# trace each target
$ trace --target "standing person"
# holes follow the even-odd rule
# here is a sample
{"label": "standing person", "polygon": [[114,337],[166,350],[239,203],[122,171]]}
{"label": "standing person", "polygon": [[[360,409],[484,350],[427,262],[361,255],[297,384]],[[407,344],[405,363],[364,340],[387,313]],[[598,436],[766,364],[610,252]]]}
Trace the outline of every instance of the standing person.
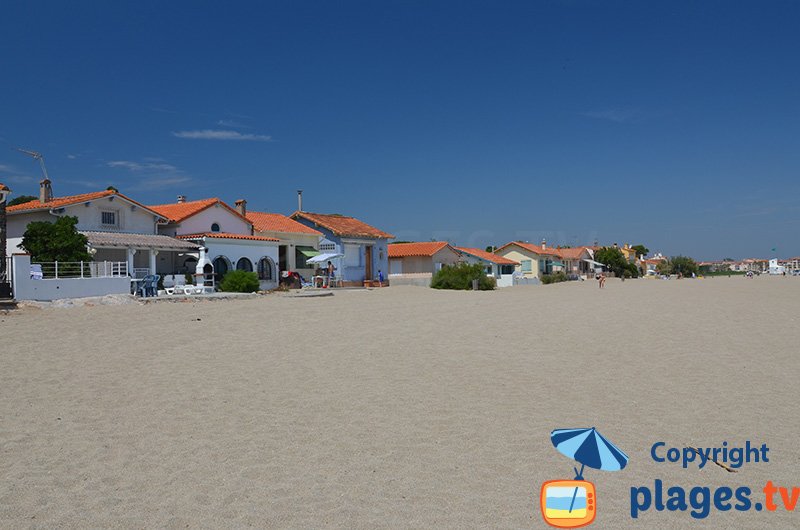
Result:
{"label": "standing person", "polygon": [[327,261],[327,283],[329,287],[330,287],[332,280],[333,282],[334,274],[336,269],[334,265],[333,265],[331,261]]}
{"label": "standing person", "polygon": [[379,268],[378,273],[379,288],[380,287],[382,287],[383,279],[383,274],[381,270]]}

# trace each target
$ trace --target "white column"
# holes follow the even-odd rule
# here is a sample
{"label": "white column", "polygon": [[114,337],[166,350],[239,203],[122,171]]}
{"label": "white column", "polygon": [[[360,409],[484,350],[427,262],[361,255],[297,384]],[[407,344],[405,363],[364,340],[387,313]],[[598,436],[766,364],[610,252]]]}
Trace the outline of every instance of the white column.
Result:
{"label": "white column", "polygon": [[149,252],[149,262],[150,274],[155,276],[156,272],[156,258],[159,252],[159,251],[154,249],[150,249]]}
{"label": "white column", "polygon": [[127,250],[127,254],[128,272],[129,276],[133,277],[134,273],[134,256],[137,250],[129,247]]}

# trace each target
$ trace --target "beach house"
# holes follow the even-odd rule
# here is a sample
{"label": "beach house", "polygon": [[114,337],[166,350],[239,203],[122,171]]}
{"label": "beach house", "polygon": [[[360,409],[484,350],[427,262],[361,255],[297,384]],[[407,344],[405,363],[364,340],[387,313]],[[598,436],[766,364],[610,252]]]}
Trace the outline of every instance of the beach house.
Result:
{"label": "beach house", "polygon": [[519,273],[526,278],[539,278],[545,274],[550,274],[562,269],[563,265],[558,254],[555,250],[546,246],[546,242],[544,239],[540,245],[535,245],[527,242],[517,241],[508,243],[495,250],[495,254],[520,264],[515,266],[515,271]]}
{"label": "beach house", "polygon": [[429,286],[434,273],[447,265],[454,265],[463,260],[461,254],[447,242],[435,241],[431,242],[412,242],[394,243],[388,245],[389,261],[389,279],[393,285],[409,284],[414,285]]}
{"label": "beach house", "polygon": [[40,182],[39,198],[25,203],[7,207],[7,255],[23,252],[20,246],[28,224],[35,221],[52,222],[59,217],[68,216],[77,217],[77,230],[87,237],[89,250],[95,262],[127,263],[127,274],[131,276],[142,276],[156,273],[160,260],[172,260],[183,253],[197,253],[198,246],[190,242],[159,234],[158,226],[167,219],[158,212],[113,189],[59,197],[53,196],[52,183],[48,178]]}
{"label": "beach house", "polygon": [[279,256],[278,266],[280,271],[291,271],[296,272],[308,279],[312,276],[316,267],[311,263],[306,262],[319,254],[319,245],[322,238],[322,233],[282,214],[252,211],[246,211],[244,201],[238,201],[236,209],[241,213],[253,224],[255,235],[279,239]]}
{"label": "beach house", "polygon": [[380,272],[386,275],[389,269],[388,241],[395,236],[352,217],[336,214],[323,214],[298,211],[291,215],[291,219],[324,234],[319,246],[320,254],[309,260],[323,266],[330,260],[336,268],[336,276],[341,279],[344,285],[355,285],[372,284]]}
{"label": "beach house", "polygon": [[466,247],[454,247],[461,255],[464,262],[472,264],[477,263],[481,264],[485,269],[487,275],[494,277],[495,279],[499,279],[504,275],[512,275],[517,267],[520,263],[502,256],[482,250],[478,248]]}
{"label": "beach house", "polygon": [[253,223],[238,211],[217,198],[187,201],[185,196],[180,195],[175,203],[148,206],[164,218],[158,227],[160,233],[201,246],[204,250],[198,257],[188,256],[177,258],[170,264],[166,258],[161,264],[164,270],[174,270],[178,267],[195,270],[199,274],[213,275],[214,282],[218,284],[227,272],[234,269],[257,273],[262,289],[272,289],[278,285],[278,238],[254,235]]}

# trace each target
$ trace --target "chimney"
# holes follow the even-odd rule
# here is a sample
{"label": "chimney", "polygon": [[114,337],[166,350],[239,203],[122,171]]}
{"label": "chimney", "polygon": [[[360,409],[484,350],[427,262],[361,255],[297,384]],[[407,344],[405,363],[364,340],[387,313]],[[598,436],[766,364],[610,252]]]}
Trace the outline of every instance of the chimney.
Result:
{"label": "chimney", "polygon": [[303,211],[302,199],[302,195],[303,191],[304,190],[301,189],[297,190],[298,200],[298,211],[301,212]]}
{"label": "chimney", "polygon": [[178,203],[185,203],[186,201],[186,196],[184,195],[178,195],[177,200]]}
{"label": "chimney", "polygon": [[46,203],[52,200],[53,196],[52,192],[51,181],[47,178],[46,178],[40,182],[40,190],[39,199],[41,203]]}
{"label": "chimney", "polygon": [[547,239],[543,238],[541,243],[542,249],[542,250],[546,250],[546,240]]}
{"label": "chimney", "polygon": [[238,199],[240,200],[235,201],[235,207],[236,210],[241,216],[246,217],[246,205],[247,201],[243,199]]}

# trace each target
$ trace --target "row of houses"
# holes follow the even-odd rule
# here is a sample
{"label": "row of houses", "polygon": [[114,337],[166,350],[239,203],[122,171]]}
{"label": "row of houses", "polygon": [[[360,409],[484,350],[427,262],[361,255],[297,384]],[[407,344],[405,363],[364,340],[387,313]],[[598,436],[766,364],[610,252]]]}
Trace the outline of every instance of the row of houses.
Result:
{"label": "row of houses", "polygon": [[759,274],[763,273],[778,274],[800,274],[800,256],[786,259],[773,258],[769,259],[759,258],[749,258],[737,261],[733,260],[709,261],[699,263],[699,267],[718,272],[732,271],[737,272],[751,272]]}
{"label": "row of houses", "polygon": [[372,279],[379,270],[388,271],[388,241],[394,236],[354,218],[337,214],[321,214],[299,210],[288,216],[279,213],[248,211],[246,199],[238,200],[233,207],[216,197],[190,201],[183,195],[171,204],[146,205],[113,189],[61,197],[53,195],[51,180],[41,181],[38,199],[7,207],[7,255],[24,252],[20,245],[27,226],[33,221],[52,221],[58,217],[71,216],[77,218],[77,230],[87,237],[89,249],[95,261],[123,263],[129,275],[135,278],[150,274],[199,276],[218,280],[228,271],[234,269],[257,272],[263,290],[276,287],[282,271],[296,271],[303,275],[312,275],[318,267],[332,261],[343,284],[359,285]]}

